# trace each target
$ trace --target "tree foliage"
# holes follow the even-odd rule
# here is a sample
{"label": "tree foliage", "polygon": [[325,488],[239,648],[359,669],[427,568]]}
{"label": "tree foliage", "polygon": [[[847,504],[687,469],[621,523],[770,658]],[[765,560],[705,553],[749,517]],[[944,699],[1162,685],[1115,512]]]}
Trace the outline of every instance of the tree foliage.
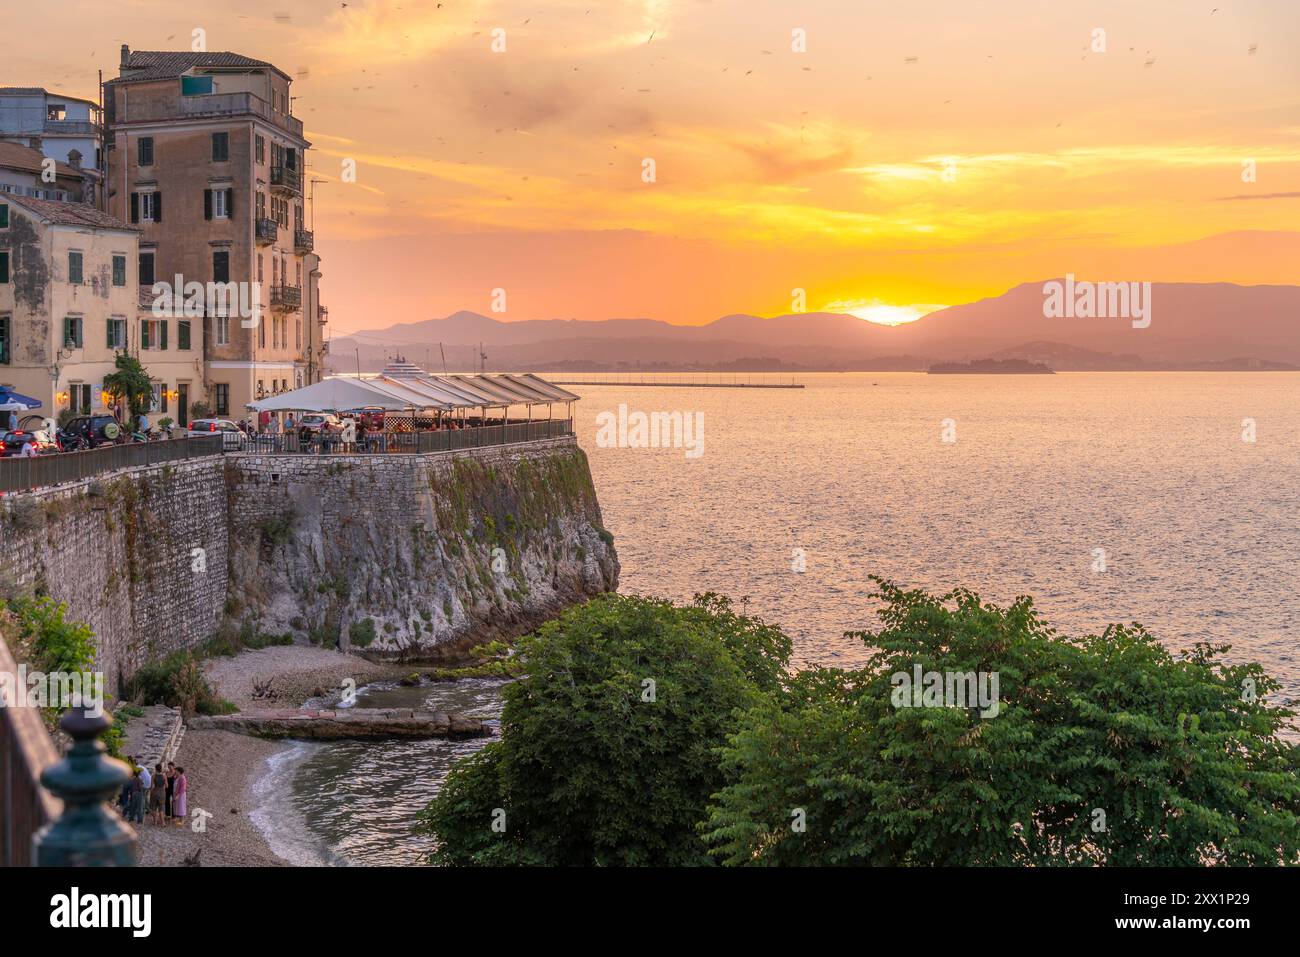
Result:
{"label": "tree foliage", "polygon": [[136,417],[149,411],[152,404],[152,382],[148,373],[138,359],[124,352],[118,352],[115,357],[115,371],[105,375],[103,381],[104,389],[115,399],[125,397],[132,417]]}
{"label": "tree foliage", "polygon": [[[1234,865],[1300,862],[1300,750],[1279,736],[1294,712],[1265,703],[1278,685],[1255,664],[1229,665],[1220,657],[1229,649],[1202,644],[1173,656],[1139,625],[1112,625],[1101,634],[1076,639],[1059,635],[1042,622],[1028,597],[1002,609],[963,589],[938,597],[879,580],[882,630],[852,633],[874,650],[865,668],[854,672],[818,670],[795,676],[782,694],[752,705],[725,750],[726,786],[718,793],[702,829],[714,855],[727,864],[812,865]],[[918,664],[926,671],[999,673],[1000,708],[994,718],[956,707],[894,707],[891,677]]]}
{"label": "tree foliage", "polygon": [[791,649],[788,637],[757,619],[735,614],[727,600],[709,593],[684,606],[646,598],[606,595],[569,610],[518,644],[527,676],[505,687],[501,738],[457,766],[422,816],[422,827],[440,841],[433,862],[460,865],[694,865],[711,863],[698,829],[710,795],[723,785],[719,750],[742,712],[780,688]]}

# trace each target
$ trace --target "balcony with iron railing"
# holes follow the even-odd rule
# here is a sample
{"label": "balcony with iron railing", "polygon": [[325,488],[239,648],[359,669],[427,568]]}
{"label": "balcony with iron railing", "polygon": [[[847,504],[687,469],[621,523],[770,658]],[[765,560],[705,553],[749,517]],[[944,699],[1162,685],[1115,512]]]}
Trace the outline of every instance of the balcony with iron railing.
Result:
{"label": "balcony with iron railing", "polygon": [[256,240],[259,245],[273,244],[277,240],[279,225],[276,220],[268,218],[258,218],[256,221]]}
{"label": "balcony with iron railing", "polygon": [[115,122],[122,123],[153,122],[178,119],[192,119],[247,115],[257,116],[300,139],[304,136],[302,120],[275,110],[269,102],[250,92],[180,96],[174,99],[134,97],[128,92],[123,95],[122,108],[115,110]]}
{"label": "balcony with iron railing", "polygon": [[329,312],[327,307],[322,305],[318,305],[317,310],[317,318],[319,323],[323,325],[328,323],[329,319]]}
{"label": "balcony with iron railing", "polygon": [[270,181],[272,189],[282,190],[300,195],[302,187],[301,173],[296,169],[281,165],[272,166]]}
{"label": "balcony with iron railing", "polygon": [[301,286],[275,285],[271,287],[270,299],[272,308],[283,311],[294,311],[300,308],[302,295]]}
{"label": "balcony with iron railing", "polygon": [[312,252],[314,248],[314,234],[312,231],[297,229],[294,235],[296,253],[300,254],[304,254]]}

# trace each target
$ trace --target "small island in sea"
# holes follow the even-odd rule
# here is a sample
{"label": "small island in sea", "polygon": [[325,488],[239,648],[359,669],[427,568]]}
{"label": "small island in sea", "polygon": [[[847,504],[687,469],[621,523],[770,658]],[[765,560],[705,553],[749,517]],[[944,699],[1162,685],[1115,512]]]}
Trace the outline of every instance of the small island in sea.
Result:
{"label": "small island in sea", "polygon": [[928,374],[1054,374],[1053,370],[1044,364],[1021,359],[985,359],[962,363],[940,363],[930,366],[928,370]]}

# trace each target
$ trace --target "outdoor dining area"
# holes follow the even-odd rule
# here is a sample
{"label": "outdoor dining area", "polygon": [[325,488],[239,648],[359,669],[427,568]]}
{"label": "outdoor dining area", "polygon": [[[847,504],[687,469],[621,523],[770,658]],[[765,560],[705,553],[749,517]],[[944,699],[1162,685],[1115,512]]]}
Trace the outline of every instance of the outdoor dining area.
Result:
{"label": "outdoor dining area", "polygon": [[245,438],[244,450],[271,453],[400,453],[433,452],[561,437],[572,433],[572,404],[581,397],[529,373],[465,374],[430,374],[403,362],[397,369],[371,374],[330,376],[317,383],[250,403],[248,409],[257,416],[257,425]]}

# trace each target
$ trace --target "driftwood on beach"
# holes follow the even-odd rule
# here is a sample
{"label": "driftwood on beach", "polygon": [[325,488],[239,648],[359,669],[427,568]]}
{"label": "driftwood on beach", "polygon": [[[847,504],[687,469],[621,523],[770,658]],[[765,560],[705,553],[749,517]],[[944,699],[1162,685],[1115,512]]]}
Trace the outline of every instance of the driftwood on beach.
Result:
{"label": "driftwood on beach", "polygon": [[371,709],[354,708],[337,710],[277,709],[246,711],[228,715],[196,716],[186,723],[193,730],[221,730],[269,738],[292,738],[316,740],[406,738],[469,738],[491,736],[491,728],[481,720],[456,713],[421,711],[410,709]]}

